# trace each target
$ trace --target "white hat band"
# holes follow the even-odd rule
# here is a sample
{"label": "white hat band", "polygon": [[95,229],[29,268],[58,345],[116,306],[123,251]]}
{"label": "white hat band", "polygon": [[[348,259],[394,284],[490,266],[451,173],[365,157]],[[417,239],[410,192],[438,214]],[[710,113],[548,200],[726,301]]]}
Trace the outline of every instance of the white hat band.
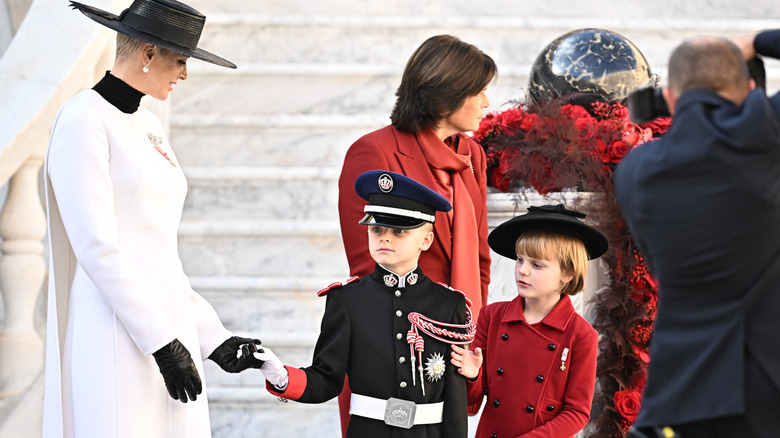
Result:
{"label": "white hat band", "polygon": [[390,214],[392,215],[419,219],[433,223],[435,222],[435,215],[429,215],[421,212],[391,207],[375,205],[367,205],[363,208],[365,213],[371,213]]}

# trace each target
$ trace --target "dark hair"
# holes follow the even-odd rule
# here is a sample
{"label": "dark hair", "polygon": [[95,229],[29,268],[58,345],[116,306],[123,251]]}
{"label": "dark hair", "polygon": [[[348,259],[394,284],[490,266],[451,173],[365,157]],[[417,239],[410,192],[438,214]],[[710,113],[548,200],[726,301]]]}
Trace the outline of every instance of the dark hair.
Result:
{"label": "dark hair", "polygon": [[440,35],[429,38],[413,53],[407,63],[398,89],[396,93],[397,99],[390,117],[393,125],[398,130],[410,132],[419,132],[425,129],[437,127],[440,122],[455,112],[463,103],[467,97],[478,95],[497,74],[497,67],[493,59],[474,46],[449,35]]}
{"label": "dark hair", "polygon": [[669,60],[669,86],[680,94],[694,88],[702,88],[717,92],[732,92],[746,87],[749,80],[749,75],[747,65],[740,49],[734,44],[724,38],[702,38],[685,42],[675,49]]}

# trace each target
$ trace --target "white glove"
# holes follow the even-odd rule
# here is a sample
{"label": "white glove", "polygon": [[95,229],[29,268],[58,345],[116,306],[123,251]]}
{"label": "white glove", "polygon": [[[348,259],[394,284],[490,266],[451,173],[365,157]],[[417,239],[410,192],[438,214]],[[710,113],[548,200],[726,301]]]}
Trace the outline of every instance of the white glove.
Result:
{"label": "white glove", "polygon": [[288,371],[287,370],[277,356],[267,347],[263,346],[262,348],[262,352],[254,352],[253,354],[256,359],[264,361],[264,363],[260,369],[266,380],[270,383],[277,389],[281,391],[286,389],[289,379]]}

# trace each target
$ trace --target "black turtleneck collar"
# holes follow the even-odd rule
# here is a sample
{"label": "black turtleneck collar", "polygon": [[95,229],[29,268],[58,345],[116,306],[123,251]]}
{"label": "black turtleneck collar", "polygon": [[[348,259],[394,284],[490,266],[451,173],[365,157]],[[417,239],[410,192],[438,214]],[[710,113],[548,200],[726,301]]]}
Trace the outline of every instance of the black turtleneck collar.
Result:
{"label": "black turtleneck collar", "polygon": [[133,113],[139,109],[140,101],[144,94],[129,85],[120,79],[114,76],[107,70],[105,76],[92,88],[107,101],[124,113]]}

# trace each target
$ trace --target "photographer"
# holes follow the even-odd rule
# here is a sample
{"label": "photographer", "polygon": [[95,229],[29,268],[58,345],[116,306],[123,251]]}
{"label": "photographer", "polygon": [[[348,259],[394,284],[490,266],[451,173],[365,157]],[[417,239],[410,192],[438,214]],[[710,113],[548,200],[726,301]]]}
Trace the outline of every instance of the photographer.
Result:
{"label": "photographer", "polygon": [[658,279],[658,308],[650,351],[651,357],[643,402],[631,436],[728,437],[777,437],[780,430],[780,344],[776,339],[780,331],[780,195],[780,95],[769,96],[756,88],[744,61],[758,54],[780,59],[780,31],[771,31],[733,39],[703,37],[684,42],[672,54],[669,63],[669,86],[663,89],[663,98],[674,120],[671,129],[659,139],[636,148],[620,163],[615,174],[616,193],[630,231],[652,274]]}

